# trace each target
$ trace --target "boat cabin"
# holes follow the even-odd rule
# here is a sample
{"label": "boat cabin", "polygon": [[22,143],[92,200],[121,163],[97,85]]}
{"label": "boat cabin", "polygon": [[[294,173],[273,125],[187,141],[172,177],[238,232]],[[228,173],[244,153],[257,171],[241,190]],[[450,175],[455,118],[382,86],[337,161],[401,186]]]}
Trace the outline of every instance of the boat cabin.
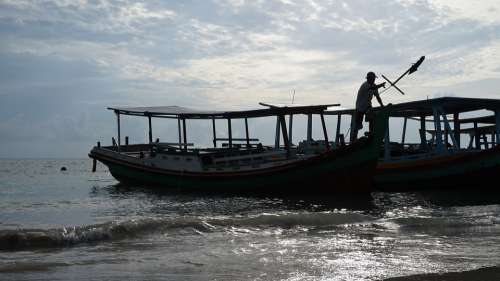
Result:
{"label": "boat cabin", "polygon": [[[392,161],[405,160],[461,152],[468,152],[484,150],[500,145],[500,100],[490,99],[447,97],[442,97],[393,105],[390,116],[390,120],[398,119],[402,121],[402,131],[400,140],[392,133],[390,126],[384,140],[383,161]],[[417,129],[416,135],[417,142],[408,141],[410,122],[415,122],[412,127]]]}
{"label": "boat cabin", "polygon": [[[136,158],[149,165],[174,170],[196,170],[203,171],[216,170],[254,168],[260,165],[301,158],[306,158],[336,147],[336,143],[329,141],[324,117],[324,113],[329,107],[338,105],[286,106],[276,106],[263,104],[267,108],[237,111],[211,111],[199,110],[176,106],[138,107],[108,107],[116,114],[117,128],[117,137],[112,139],[113,146],[103,147],[115,157]],[[127,137],[122,142],[121,125],[121,118],[124,115],[142,117],[148,120],[148,142],[141,144],[130,144]],[[249,119],[262,117],[276,117],[275,145],[263,145],[258,138],[254,137],[249,130]],[[206,120],[212,124],[212,139],[213,147],[199,147],[189,140],[186,120]],[[152,118],[169,119],[177,123],[177,131],[172,133],[176,134],[178,142],[162,142],[158,139],[153,138]],[[292,143],[293,115],[306,115],[308,119],[307,134],[307,139],[296,145]],[[312,140],[312,115],[320,115],[324,136],[324,140]],[[233,122],[244,122],[245,130],[245,136],[234,136],[232,128]],[[227,130],[225,138],[217,134],[216,120],[225,120],[227,124]]]}

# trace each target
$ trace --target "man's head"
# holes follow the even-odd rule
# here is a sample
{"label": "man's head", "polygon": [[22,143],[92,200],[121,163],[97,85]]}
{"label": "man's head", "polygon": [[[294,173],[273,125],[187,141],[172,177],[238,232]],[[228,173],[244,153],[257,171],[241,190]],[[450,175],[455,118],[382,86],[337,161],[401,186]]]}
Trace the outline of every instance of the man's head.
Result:
{"label": "man's head", "polygon": [[371,72],[371,71],[367,73],[366,78],[369,83],[374,83],[374,82],[377,77],[374,72]]}

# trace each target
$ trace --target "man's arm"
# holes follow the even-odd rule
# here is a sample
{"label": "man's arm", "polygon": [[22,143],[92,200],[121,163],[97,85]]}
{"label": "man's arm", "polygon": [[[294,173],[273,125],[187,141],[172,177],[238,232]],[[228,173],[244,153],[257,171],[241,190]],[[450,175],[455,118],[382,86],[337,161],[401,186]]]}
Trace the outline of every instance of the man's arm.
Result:
{"label": "man's arm", "polygon": [[380,97],[378,91],[374,91],[376,92],[374,94],[377,100],[381,107],[385,107],[384,106]]}

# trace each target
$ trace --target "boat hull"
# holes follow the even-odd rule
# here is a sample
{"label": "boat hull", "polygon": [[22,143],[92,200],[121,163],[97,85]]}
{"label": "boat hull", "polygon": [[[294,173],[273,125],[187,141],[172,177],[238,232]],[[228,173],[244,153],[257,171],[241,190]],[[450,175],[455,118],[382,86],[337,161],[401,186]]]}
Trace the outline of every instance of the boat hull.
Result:
{"label": "boat hull", "polygon": [[271,193],[276,192],[283,194],[296,193],[367,193],[372,191],[373,178],[383,137],[387,128],[390,107],[376,114],[373,134],[368,137],[364,137],[349,145],[330,150],[306,159],[281,162],[277,162],[270,167],[246,170],[240,169],[208,172],[204,171],[170,170],[145,164],[137,159],[109,149],[98,147],[94,147],[90,153],[90,157],[101,162],[106,165],[113,176],[122,183],[132,182],[165,188],[172,188],[182,190],[245,192]]}
{"label": "boat hull", "polygon": [[327,193],[334,192],[371,192],[372,179],[376,165],[378,151],[374,146],[371,139],[366,139],[349,148],[326,152],[306,160],[266,169],[253,171],[239,171],[219,173],[196,173],[171,171],[138,164],[102,154],[95,147],[89,156],[108,166],[110,173],[118,180],[123,183],[137,183],[150,185],[155,187],[203,191],[256,192],[302,193],[315,192]]}
{"label": "boat hull", "polygon": [[457,153],[427,158],[428,159],[402,161],[393,163],[381,163],[377,165],[376,173],[374,179],[374,185],[377,190],[386,191],[405,191],[439,189],[477,189],[498,190],[498,186],[495,183],[500,174],[500,145],[483,151]]}

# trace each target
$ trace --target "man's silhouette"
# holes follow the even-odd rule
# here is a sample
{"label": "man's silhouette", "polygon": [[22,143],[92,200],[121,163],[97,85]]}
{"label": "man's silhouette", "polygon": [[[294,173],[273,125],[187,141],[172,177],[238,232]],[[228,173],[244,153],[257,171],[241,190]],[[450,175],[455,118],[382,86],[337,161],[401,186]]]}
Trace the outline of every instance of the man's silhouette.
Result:
{"label": "man's silhouette", "polygon": [[[377,99],[377,100],[381,107],[384,106],[380,97],[378,93],[378,88],[385,87],[385,82],[378,85],[375,84],[375,80],[377,77],[374,72],[368,72],[366,77],[366,81],[362,84],[358,91],[356,102],[356,111],[353,117],[351,127],[351,134],[350,138],[351,142],[357,139],[357,135],[359,130],[363,128],[363,118],[366,114],[372,107],[371,101],[374,95]],[[372,130],[373,123],[370,113],[366,118],[369,123],[369,127],[370,133]]]}

